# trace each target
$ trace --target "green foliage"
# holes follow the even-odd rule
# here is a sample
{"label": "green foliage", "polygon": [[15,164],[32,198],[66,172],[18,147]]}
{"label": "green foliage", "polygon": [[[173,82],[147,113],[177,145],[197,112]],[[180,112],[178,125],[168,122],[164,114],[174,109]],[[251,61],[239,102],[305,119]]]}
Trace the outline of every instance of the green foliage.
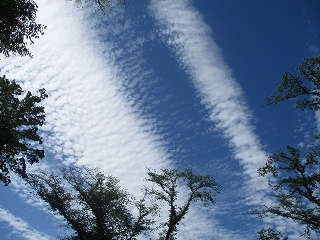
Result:
{"label": "green foliage", "polygon": [[[158,239],[176,239],[177,227],[178,225],[187,213],[190,207],[191,203],[201,201],[205,204],[210,203],[214,204],[214,197],[219,191],[220,187],[210,175],[204,175],[195,174],[189,169],[185,169],[181,171],[164,168],[160,173],[149,170],[147,181],[154,183],[157,187],[150,188],[146,188],[147,195],[153,198],[155,203],[162,202],[169,205],[169,217],[167,222],[160,224],[165,227],[160,234]],[[188,188],[188,194],[187,198],[182,206],[177,206],[178,194],[178,185],[180,184]]]}
{"label": "green foliage", "polygon": [[[126,0],[76,0],[74,1],[80,5],[84,3],[89,3],[97,6],[100,11],[104,13],[108,13],[112,11],[112,9],[114,9],[116,4],[124,5],[126,4]],[[72,0],[68,0],[70,1]]]}
{"label": "green foliage", "polygon": [[281,150],[279,153],[269,156],[265,166],[258,169],[259,176],[264,176],[270,172],[275,178],[276,182],[268,184],[273,191],[273,196],[276,198],[277,204],[273,206],[255,210],[255,213],[262,217],[272,214],[295,220],[306,227],[305,232],[308,237],[310,234],[310,229],[315,231],[320,237],[320,201],[318,189],[320,185],[320,177],[319,166],[320,146],[310,147],[304,155],[301,154],[299,149],[287,146],[287,152]]}
{"label": "green foliage", "polygon": [[277,104],[289,99],[295,99],[301,96],[306,96],[301,100],[296,101],[296,107],[303,110],[307,108],[313,110],[320,110],[320,56],[303,59],[305,62],[300,65],[296,70],[299,70],[300,76],[295,76],[290,73],[286,72],[282,75],[282,82],[278,87],[278,91],[270,97],[266,99],[267,103],[266,105],[270,105]]}
{"label": "green foliage", "polygon": [[[77,234],[64,239],[80,239],[84,240],[99,239],[134,239],[141,233],[151,229],[152,220],[147,217],[154,212],[154,207],[146,207],[143,199],[139,201],[135,201],[129,194],[118,185],[119,180],[111,176],[105,176],[97,169],[93,169],[89,168],[81,169],[77,167],[62,168],[62,177],[57,176],[56,174],[43,171],[36,174],[30,174],[27,180],[39,197],[49,204],[52,210],[62,215],[68,224]],[[139,215],[135,218],[130,210],[135,206]]]}
{"label": "green foliage", "polygon": [[38,38],[39,36],[43,34],[44,26],[35,22],[36,18],[37,8],[38,8],[36,4],[33,0],[1,0],[0,3],[0,53],[2,53],[8,57],[10,53],[17,54],[24,56],[32,56],[27,46],[28,44],[32,44],[34,39]]}
{"label": "green foliage", "polygon": [[[53,211],[58,213],[63,216],[67,224],[75,231],[74,235],[63,238],[64,240],[71,239],[89,240],[94,239],[134,239],[142,233],[147,234],[153,230],[154,221],[151,217],[158,212],[161,202],[166,202],[170,207],[168,222],[161,224],[166,227],[160,235],[160,239],[175,239],[175,235],[177,231],[177,226],[187,213],[192,202],[201,201],[205,204],[208,203],[214,203],[214,197],[219,190],[219,186],[209,174],[204,176],[192,173],[191,169],[186,169],[182,171],[167,169],[162,169],[160,173],[149,170],[147,180],[152,182],[159,186],[161,190],[154,188],[145,188],[145,197],[138,201],[134,200],[132,196],[118,185],[119,180],[111,176],[106,176],[97,169],[86,168],[82,169],[77,167],[72,166],[61,170],[61,177],[52,172],[42,171],[33,174],[29,174],[27,181],[38,196],[44,200],[50,207]],[[187,187],[189,191],[186,201],[182,206],[177,206],[176,203],[178,196],[177,186],[181,184]],[[153,200],[149,207],[146,203],[146,197],[151,197]],[[134,216],[131,211],[135,209],[138,214]]]}
{"label": "green foliage", "polygon": [[280,231],[276,232],[273,229],[269,228],[267,229],[263,229],[258,232],[259,236],[260,237],[256,239],[259,240],[286,240],[289,238],[285,237],[287,238],[282,238],[282,235]]}
{"label": "green foliage", "polygon": [[[7,58],[11,54],[17,54],[21,56],[32,56],[28,48],[28,45],[33,44],[35,39],[39,38],[40,35],[44,34],[45,25],[36,23],[38,5],[32,0],[0,0],[0,53],[4,54]],[[112,11],[115,7],[115,4],[125,5],[126,0],[75,0],[78,4],[89,3],[97,5],[98,9],[105,13]]]}
{"label": "green foliage", "polygon": [[27,177],[26,168],[26,162],[32,164],[37,162],[44,157],[44,151],[38,148],[38,144],[42,144],[42,139],[38,134],[38,127],[43,125],[45,118],[44,107],[39,104],[47,97],[44,89],[39,90],[41,96],[34,96],[29,92],[22,98],[23,91],[19,85],[14,81],[10,81],[4,77],[0,77],[0,180],[7,186],[10,182],[10,178],[9,174],[10,170],[24,178]]}
{"label": "green foliage", "polygon": [[[286,147],[287,151],[280,150],[278,153],[268,156],[265,166],[258,169],[258,174],[263,177],[270,173],[273,177],[269,184],[272,194],[275,198],[276,204],[258,209],[255,209],[251,212],[257,214],[261,217],[266,217],[270,215],[275,215],[291,219],[298,222],[305,227],[303,237],[310,238],[312,229],[319,238],[320,236],[320,197],[319,193],[320,181],[320,172],[319,159],[320,155],[319,136],[316,136],[313,145],[308,147],[304,150],[288,146]],[[276,104],[289,99],[296,99],[296,108],[315,110],[320,110],[320,56],[303,59],[305,62],[298,67],[301,76],[294,76],[287,72],[283,74],[281,84],[278,88],[278,92],[267,99],[267,105]],[[300,101],[301,97],[305,97]]]}

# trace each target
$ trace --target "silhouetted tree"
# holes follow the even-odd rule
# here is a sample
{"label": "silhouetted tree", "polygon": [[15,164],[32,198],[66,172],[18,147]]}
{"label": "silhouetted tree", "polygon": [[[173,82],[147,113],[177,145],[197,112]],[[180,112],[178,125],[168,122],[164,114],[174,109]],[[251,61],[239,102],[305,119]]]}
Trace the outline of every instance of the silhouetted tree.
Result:
{"label": "silhouetted tree", "polygon": [[266,99],[268,105],[278,104],[286,100],[291,99],[296,99],[303,96],[303,99],[298,99],[296,103],[296,107],[305,110],[305,109],[318,110],[320,109],[320,56],[305,58],[303,63],[297,68],[300,74],[299,76],[295,76],[288,72],[283,73],[282,78],[282,83],[277,87],[278,91],[271,96]]}
{"label": "silhouetted tree", "polygon": [[[44,34],[45,25],[36,23],[38,5],[32,0],[0,0],[0,53],[4,54],[7,58],[11,54],[17,54],[21,56],[32,56],[27,45],[33,44],[35,39],[39,38],[40,35]],[[86,2],[96,5],[98,9],[105,13],[107,13],[114,9],[116,4],[124,5],[127,0],[74,0],[80,4]]]}
{"label": "silhouetted tree", "polygon": [[[164,168],[160,172],[148,170],[148,180],[156,185],[152,188],[146,188],[146,192],[148,196],[152,197],[155,203],[163,202],[169,206],[169,216],[166,222],[160,225],[164,227],[162,231],[159,235],[159,239],[163,239],[167,240],[176,239],[177,227],[178,225],[188,212],[191,204],[198,201],[202,201],[205,205],[209,203],[215,204],[214,197],[219,191],[220,187],[210,175],[203,175],[195,174],[189,169],[185,169],[181,171]],[[187,187],[188,191],[186,198],[182,206],[177,206],[178,190],[178,185]]]}
{"label": "silhouetted tree", "polygon": [[20,86],[14,81],[10,81],[4,77],[0,77],[0,180],[7,186],[10,182],[9,172],[11,171],[24,178],[27,178],[26,167],[26,162],[32,164],[37,162],[44,157],[44,151],[38,148],[42,142],[42,138],[38,134],[38,127],[43,125],[45,119],[44,108],[41,103],[47,96],[44,89],[39,90],[41,96],[35,96],[28,92],[21,99],[23,92]]}
{"label": "silhouetted tree", "polygon": [[265,166],[260,168],[258,172],[260,176],[266,176],[266,174],[271,173],[277,181],[275,182],[269,182],[269,186],[273,191],[273,195],[278,203],[270,207],[266,206],[261,209],[253,210],[257,214],[261,217],[265,217],[272,214],[292,219],[306,226],[305,233],[307,237],[310,235],[310,230],[314,230],[320,237],[320,196],[318,191],[320,184],[319,158],[320,156],[320,146],[310,147],[307,150],[305,154],[301,154],[301,150],[293,147],[287,146],[287,152],[281,150],[277,153],[269,156]]}
{"label": "silhouetted tree", "polygon": [[[76,0],[74,1],[80,5],[84,3],[89,3],[97,6],[98,9],[104,13],[108,13],[112,11],[118,3],[120,5],[124,5],[126,4],[126,0]],[[70,1],[72,0],[68,0]]]}
{"label": "silhouetted tree", "polygon": [[28,48],[28,44],[32,44],[34,39],[38,38],[39,36],[43,34],[44,26],[35,22],[36,20],[36,15],[38,7],[33,0],[1,0],[0,3],[0,52],[7,56],[11,53],[18,54],[22,56],[32,56]]}
{"label": "silhouetted tree", "polygon": [[[310,238],[311,229],[320,237],[320,193],[319,189],[320,185],[320,169],[319,160],[320,156],[319,135],[315,137],[315,142],[304,149],[295,148],[290,146],[286,146],[286,151],[282,150],[275,154],[269,155],[266,164],[257,170],[260,176],[265,176],[270,173],[275,178],[268,183],[276,200],[276,204],[272,206],[267,206],[251,211],[263,218],[270,215],[275,215],[291,219],[298,222],[305,227],[304,237]],[[301,76],[295,76],[290,73],[284,73],[282,77],[282,82],[277,92],[267,99],[267,105],[276,104],[289,99],[297,99],[296,107],[301,109],[320,110],[320,56],[305,59],[305,62],[298,67]]]}
{"label": "silhouetted tree", "polygon": [[[62,178],[54,173],[43,171],[39,173],[32,174],[28,177],[27,181],[35,191],[38,196],[48,203],[52,210],[62,215],[70,227],[75,231],[76,235],[65,238],[68,239],[76,239],[87,240],[96,239],[100,240],[127,239],[136,239],[136,236],[151,229],[153,220],[148,217],[154,212],[154,207],[146,207],[143,199],[139,201],[135,201],[129,193],[121,188],[118,184],[119,180],[111,176],[106,176],[97,169],[87,168],[70,167],[62,169]],[[133,207],[136,207],[139,216],[134,216],[131,211]]]}
{"label": "silhouetted tree", "polygon": [[287,237],[283,238],[282,239],[282,235],[280,231],[276,232],[273,229],[269,228],[267,229],[263,229],[258,232],[259,236],[260,237],[256,239],[259,240],[285,240],[289,239]]}

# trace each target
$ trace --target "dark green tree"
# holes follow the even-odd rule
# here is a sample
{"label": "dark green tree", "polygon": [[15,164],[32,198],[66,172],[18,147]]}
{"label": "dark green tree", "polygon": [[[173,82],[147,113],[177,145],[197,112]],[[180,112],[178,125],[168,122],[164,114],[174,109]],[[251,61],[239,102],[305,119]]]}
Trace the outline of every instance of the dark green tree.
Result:
{"label": "dark green tree", "polygon": [[[198,201],[202,201],[206,205],[209,203],[215,204],[214,196],[219,192],[220,187],[210,175],[203,175],[195,174],[189,169],[185,169],[181,171],[163,168],[160,172],[148,170],[148,178],[145,180],[152,182],[155,186],[151,188],[146,188],[146,193],[152,198],[155,203],[159,204],[164,203],[168,205],[169,209],[169,216],[166,222],[161,224],[163,228],[159,235],[159,239],[163,240],[163,239],[167,240],[176,239],[175,235],[177,234],[177,227],[188,211],[191,204]],[[179,206],[177,205],[178,195],[178,185],[187,187],[188,191],[188,195],[187,195],[183,205]]]}
{"label": "dark green tree", "polygon": [[273,229],[269,228],[267,229],[263,229],[258,232],[259,236],[260,237],[256,239],[259,240],[285,240],[289,239],[287,237],[283,238],[281,237],[283,237],[280,231],[276,232]]}
{"label": "dark green tree", "polygon": [[313,230],[320,237],[320,195],[318,190],[320,185],[320,174],[319,167],[320,147],[318,146],[308,148],[305,154],[301,154],[301,150],[287,146],[287,151],[281,150],[277,153],[269,156],[265,166],[260,168],[258,172],[260,176],[266,176],[266,174],[271,173],[276,180],[276,182],[269,182],[269,186],[273,191],[273,196],[275,197],[277,204],[269,207],[264,207],[260,209],[253,211],[261,217],[266,217],[270,214],[292,219],[305,226],[305,235],[306,237],[310,236],[310,230]]}
{"label": "dark green tree", "polygon": [[[38,7],[34,0],[0,0],[0,53],[4,54],[7,58],[11,54],[17,54],[21,56],[32,56],[27,45],[33,44],[35,39],[40,38],[38,37],[44,33],[45,26],[36,22]],[[97,6],[98,9],[105,13],[107,13],[114,9],[116,4],[124,5],[127,0],[75,0],[78,4],[85,3],[90,3]]]}
{"label": "dark green tree", "polygon": [[16,54],[23,56],[32,56],[28,48],[28,44],[32,44],[36,38],[43,34],[44,27],[46,26],[36,23],[36,15],[38,7],[33,0],[1,0],[0,3],[0,53],[4,54],[7,58],[11,53]]}
{"label": "dark green tree", "polygon": [[315,57],[305,58],[303,63],[297,68],[300,74],[299,76],[295,76],[288,72],[283,73],[282,78],[282,82],[278,87],[276,92],[270,97],[266,98],[267,104],[265,105],[271,105],[278,104],[286,100],[293,99],[297,99],[296,103],[296,107],[305,110],[305,109],[318,110],[320,109],[320,56]]}
{"label": "dark green tree", "polygon": [[[154,207],[146,207],[143,199],[139,201],[135,201],[128,192],[120,188],[118,184],[119,180],[111,176],[106,176],[97,169],[87,168],[70,167],[62,169],[62,178],[55,174],[44,171],[34,174],[30,174],[27,181],[35,191],[38,196],[48,203],[51,209],[63,216],[68,225],[75,231],[75,235],[65,238],[68,239],[74,239],[89,240],[93,239],[102,240],[125,239],[135,239],[139,234],[144,233],[151,229],[153,220],[148,217],[154,212]],[[139,215],[134,217],[131,211],[135,207]]]}
{"label": "dark green tree", "polygon": [[115,7],[115,6],[119,4],[120,5],[124,5],[126,4],[126,0],[76,0],[74,1],[80,5],[84,3],[89,3],[93,5],[96,5],[99,10],[104,13],[108,13],[112,11]]}
{"label": "dark green tree", "polygon": [[[320,169],[319,160],[320,156],[319,135],[315,137],[314,142],[304,149],[300,149],[289,146],[275,154],[269,155],[266,164],[257,170],[260,176],[265,176],[269,173],[274,177],[272,181],[269,181],[269,185],[276,202],[276,205],[254,209],[252,212],[263,218],[271,215],[275,215],[294,220],[304,226],[304,232],[303,236],[310,239],[311,231],[314,231],[316,235],[320,237],[320,193],[319,189],[320,185]],[[296,99],[296,107],[301,109],[320,110],[320,56],[303,59],[305,62],[298,67],[300,76],[295,76],[287,72],[282,75],[282,81],[277,92],[267,99],[267,105],[277,104],[289,99]]]}
{"label": "dark green tree", "polygon": [[43,125],[45,119],[44,108],[41,103],[47,96],[44,89],[39,89],[40,95],[38,96],[33,95],[29,92],[22,96],[23,92],[20,86],[14,81],[10,81],[4,77],[0,77],[0,180],[7,186],[10,182],[9,172],[11,171],[24,178],[27,178],[26,167],[26,162],[32,164],[37,162],[44,157],[44,151],[40,149],[39,144],[42,144],[42,139],[38,134],[38,127]]}

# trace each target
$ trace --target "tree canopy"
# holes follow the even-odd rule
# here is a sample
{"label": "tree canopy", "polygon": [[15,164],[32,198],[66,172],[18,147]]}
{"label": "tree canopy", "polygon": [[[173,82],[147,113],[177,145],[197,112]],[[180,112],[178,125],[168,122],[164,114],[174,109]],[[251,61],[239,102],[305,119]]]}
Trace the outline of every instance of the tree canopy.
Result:
{"label": "tree canopy", "polygon": [[11,182],[9,172],[11,171],[24,178],[27,178],[26,167],[26,162],[32,164],[37,162],[44,157],[44,150],[40,149],[39,144],[42,144],[42,139],[38,133],[38,127],[43,125],[45,119],[44,108],[41,103],[47,96],[44,89],[39,90],[40,94],[39,96],[33,95],[28,91],[22,99],[23,92],[20,86],[14,81],[10,81],[4,77],[0,77],[0,179],[6,186]]}
{"label": "tree canopy", "polygon": [[298,99],[296,102],[296,107],[303,109],[320,110],[320,56],[315,57],[305,58],[303,63],[297,68],[300,74],[299,76],[295,76],[288,72],[283,73],[282,78],[282,82],[278,87],[276,92],[271,96],[266,99],[267,103],[266,105],[271,105],[280,103],[286,100],[292,99],[296,99],[299,97],[303,97],[303,99]]}
{"label": "tree canopy", "polygon": [[32,56],[28,48],[28,44],[32,44],[36,38],[43,34],[43,30],[46,29],[44,25],[36,23],[36,15],[38,7],[36,3],[32,0],[1,0],[0,3],[0,53],[1,53],[8,57],[10,53],[17,54],[23,56]]}
{"label": "tree canopy", "polygon": [[[169,206],[169,216],[166,222],[160,225],[164,227],[159,235],[159,239],[168,240],[176,239],[175,235],[177,234],[177,227],[188,211],[191,204],[198,201],[202,201],[205,205],[209,203],[215,204],[214,196],[219,192],[220,187],[210,175],[203,175],[195,174],[189,169],[185,169],[181,171],[174,169],[163,168],[160,172],[148,170],[148,178],[145,180],[152,182],[155,186],[152,188],[147,188],[146,191],[147,195],[151,197],[158,204],[163,202]],[[182,206],[177,206],[178,196],[178,185],[187,187],[188,191],[186,198]]]}
{"label": "tree canopy", "polygon": [[[126,0],[76,0],[74,1],[80,5],[84,3],[89,3],[97,6],[99,10],[105,13],[111,12],[114,8],[116,4],[124,5],[126,4]],[[68,0],[70,1],[72,0]]]}
{"label": "tree canopy", "polygon": [[[162,169],[160,173],[149,170],[147,180],[155,184],[152,188],[146,188],[144,192],[145,196],[141,200],[137,201],[125,190],[119,186],[119,180],[111,176],[106,176],[96,168],[83,168],[72,166],[66,168],[62,168],[60,176],[54,172],[40,171],[28,175],[27,181],[34,191],[36,196],[38,196],[46,202],[52,211],[61,215],[69,227],[75,231],[73,235],[64,237],[63,239],[78,239],[83,240],[100,239],[104,240],[121,239],[136,239],[141,234],[148,234],[152,231],[159,228],[154,219],[155,214],[159,214],[160,207],[164,201],[169,207],[169,214],[167,222],[161,224],[161,232],[158,239],[174,239],[177,232],[177,226],[185,216],[189,209],[192,203],[201,200],[205,205],[208,203],[214,203],[214,197],[219,191],[220,187],[213,179],[210,175],[204,175],[194,174],[189,168],[182,171],[171,169]],[[188,189],[187,197],[183,205],[178,206],[178,184]],[[151,198],[151,202],[146,198]]]}
{"label": "tree canopy", "polygon": [[[320,182],[320,167],[319,163],[320,155],[319,135],[317,135],[312,143],[305,148],[301,149],[287,145],[286,150],[281,150],[274,154],[268,156],[265,166],[258,169],[259,176],[273,175],[273,179],[269,181],[269,185],[276,202],[273,206],[265,206],[261,208],[254,209],[253,212],[263,218],[270,215],[275,215],[294,220],[301,224],[304,228],[303,236],[310,238],[312,230],[320,238],[320,196],[319,192]],[[298,68],[301,76],[295,76],[287,72],[282,75],[282,81],[277,92],[267,99],[267,105],[276,104],[289,99],[296,99],[296,108],[315,110],[320,110],[320,56],[303,59],[305,60]],[[269,231],[260,232],[260,239],[265,239],[263,234],[276,233]]]}
{"label": "tree canopy", "polygon": [[277,232],[270,228],[266,229],[263,229],[259,231],[258,230],[259,238],[256,239],[259,240],[285,240],[289,239],[287,237],[283,238],[282,238],[283,236],[280,231],[277,231]]}
{"label": "tree canopy", "polygon": [[320,146],[310,147],[305,154],[302,154],[300,149],[287,146],[287,151],[281,150],[277,153],[269,156],[265,166],[260,168],[258,172],[260,176],[264,176],[268,173],[271,173],[276,179],[276,183],[269,182],[269,185],[277,202],[278,203],[270,207],[265,207],[255,211],[259,216],[264,217],[272,214],[292,219],[307,227],[305,229],[306,236],[310,236],[310,230],[314,230],[319,237],[320,235],[320,200],[319,196],[320,176],[319,166]]}
{"label": "tree canopy", "polygon": [[[87,168],[82,169],[78,167],[71,166],[67,168],[62,169],[62,177],[52,172],[42,171],[30,175],[27,180],[38,196],[42,198],[50,207],[53,211],[58,213],[63,216],[68,225],[75,231],[75,234],[65,239],[79,239],[84,240],[99,239],[103,240],[122,239],[136,239],[136,236],[151,229],[152,220],[148,216],[154,211],[154,207],[146,207],[143,199],[139,201],[135,201],[129,193],[118,185],[119,180],[111,176],[106,176],[97,169]],[[139,214],[134,217],[132,211],[134,206]]]}
{"label": "tree canopy", "polygon": [[[38,7],[34,0],[0,0],[0,53],[7,57],[11,54],[17,54],[21,56],[33,56],[29,50],[29,45],[34,43],[34,40],[44,33],[45,26],[36,22]],[[127,0],[74,0],[79,4],[86,3],[90,3],[97,6],[98,9],[105,13],[112,11],[115,7],[116,4],[124,5]]]}

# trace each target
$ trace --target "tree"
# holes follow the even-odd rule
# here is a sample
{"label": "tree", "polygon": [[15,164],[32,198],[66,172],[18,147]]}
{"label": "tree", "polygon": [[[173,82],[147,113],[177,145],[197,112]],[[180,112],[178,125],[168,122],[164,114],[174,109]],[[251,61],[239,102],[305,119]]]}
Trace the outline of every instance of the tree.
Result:
{"label": "tree", "polygon": [[[161,224],[164,228],[163,230],[159,235],[159,239],[176,239],[177,227],[188,211],[191,204],[198,201],[202,201],[206,205],[209,203],[215,204],[214,197],[219,191],[220,187],[210,175],[204,175],[195,174],[189,169],[185,169],[181,171],[163,168],[160,172],[152,171],[149,168],[147,181],[149,181],[155,184],[155,186],[151,188],[146,188],[146,194],[153,198],[153,201],[157,203],[158,201],[163,202],[169,206],[169,216],[166,222]],[[177,206],[178,190],[178,185],[180,184],[188,188],[188,194],[183,206]]]}
{"label": "tree", "polygon": [[258,232],[259,236],[260,237],[256,239],[259,240],[286,240],[289,238],[285,237],[287,238],[282,238],[281,239],[282,235],[280,231],[276,232],[273,229],[269,228],[267,229],[263,229]]}
{"label": "tree", "polygon": [[300,65],[296,70],[299,70],[300,76],[294,76],[293,74],[286,72],[282,75],[282,83],[277,87],[278,91],[271,96],[266,99],[267,103],[266,105],[270,105],[277,104],[289,99],[295,99],[299,97],[304,97],[303,99],[296,102],[296,107],[303,110],[307,109],[314,110],[320,110],[320,56],[303,59],[305,62]]}
{"label": "tree", "polygon": [[260,176],[266,176],[266,174],[270,173],[275,177],[276,181],[275,183],[269,182],[269,186],[273,191],[273,195],[277,203],[273,206],[255,210],[255,213],[262,217],[266,217],[270,214],[292,219],[305,226],[305,235],[306,237],[310,236],[310,230],[313,230],[320,237],[320,201],[318,189],[320,185],[319,158],[320,156],[320,146],[312,147],[309,148],[304,155],[301,154],[301,150],[293,147],[287,146],[287,152],[281,150],[277,153],[269,156],[267,161],[264,167],[259,168],[258,172]]}
{"label": "tree", "polygon": [[[4,77],[0,77],[0,109],[1,113],[0,120],[0,180],[7,186],[11,181],[9,175],[9,171],[15,172],[21,177],[26,178],[26,161],[32,164],[38,161],[44,157],[44,151],[39,149],[37,145],[42,143],[42,139],[37,133],[38,127],[43,125],[45,118],[43,106],[39,105],[47,96],[44,89],[39,90],[41,96],[33,96],[29,91],[24,98],[20,100],[23,91],[19,85],[14,81],[10,81]],[[21,56],[32,56],[26,45],[33,43],[33,40],[43,34],[44,26],[35,22],[36,18],[37,6],[33,0],[0,0],[0,52],[7,57],[11,54],[18,54]]]}
{"label": "tree", "polygon": [[36,23],[36,15],[38,7],[33,0],[1,0],[0,3],[0,53],[3,53],[7,58],[10,53],[17,54],[24,56],[32,56],[28,48],[28,44],[32,44],[36,38],[43,34],[43,30],[44,30],[46,26]]}
{"label": "tree", "polygon": [[[320,182],[320,172],[319,159],[320,155],[319,134],[315,139],[314,143],[310,145],[305,149],[300,149],[289,146],[286,147],[286,151],[282,150],[275,154],[269,155],[265,166],[258,169],[258,175],[263,176],[270,174],[275,178],[268,183],[277,204],[270,206],[252,210],[252,212],[262,217],[266,217],[270,215],[275,215],[291,219],[298,222],[305,227],[304,236],[310,239],[311,229],[318,236],[320,236],[320,196],[319,192]],[[270,98],[267,98],[267,105],[276,104],[289,99],[296,99],[296,107],[301,109],[320,110],[320,56],[305,59],[305,62],[298,67],[301,76],[294,76],[287,72],[283,74],[281,84],[278,88],[278,92],[274,93]]]}
{"label": "tree", "polygon": [[[44,29],[46,28],[44,25],[36,23],[37,13],[38,7],[36,3],[32,0],[0,0],[0,53],[4,54],[7,58],[10,54],[17,54],[21,56],[32,56],[28,48],[28,45],[33,44],[35,39],[39,38],[40,35],[44,34]],[[115,2],[119,4],[125,4],[127,0],[74,0],[80,4],[84,2],[89,2],[98,6],[98,9],[105,13],[110,12],[114,7]]]}
{"label": "tree", "polygon": [[[44,89],[40,89],[40,96],[33,96],[29,91],[24,99],[20,101],[18,97],[23,93],[21,87],[13,81],[10,81],[3,76],[0,80],[1,95],[0,98],[1,112],[0,155],[1,153],[0,164],[0,180],[6,185],[10,184],[9,169],[18,174],[22,177],[26,178],[26,160],[31,164],[37,162],[44,157],[44,151],[38,149],[36,145],[42,143],[41,137],[37,134],[38,126],[42,125],[45,117],[43,106],[36,106],[47,96]],[[33,0],[0,0],[0,52],[7,57],[11,54],[17,54],[21,56],[32,56],[28,48],[28,44],[32,44],[34,40],[44,33],[45,26],[35,22],[38,7]],[[76,0],[76,2],[91,2],[98,5],[102,11],[111,11],[113,0]],[[115,0],[120,4],[125,4],[126,0]]]}
{"label": "tree", "polygon": [[[85,2],[86,3],[90,3],[98,6],[98,9],[104,13],[108,13],[111,12],[114,7],[114,4],[118,4],[122,5],[126,4],[126,0],[76,0],[74,1],[80,5]],[[68,0],[70,1],[72,0]]]}
{"label": "tree", "polygon": [[[154,207],[146,207],[143,199],[139,201],[135,201],[128,192],[120,188],[118,184],[119,180],[111,176],[106,176],[97,169],[87,168],[70,167],[62,169],[62,178],[55,174],[44,171],[34,174],[30,174],[27,181],[35,191],[38,196],[48,203],[51,209],[63,216],[68,225],[75,231],[75,235],[65,238],[72,239],[89,240],[94,239],[101,240],[124,239],[136,239],[136,236],[151,229],[152,219],[147,218],[154,211]],[[138,212],[138,216],[134,217],[131,210],[134,205]]]}
{"label": "tree", "polygon": [[40,149],[38,145],[42,143],[42,139],[38,134],[38,126],[42,126],[45,120],[44,107],[40,104],[47,96],[44,89],[39,90],[41,96],[35,96],[28,92],[22,99],[21,96],[23,92],[20,86],[14,81],[10,81],[4,77],[0,77],[0,179],[6,186],[11,182],[9,174],[10,170],[15,173],[24,178],[27,178],[26,167],[26,162],[32,164],[37,162],[44,157],[44,151]]}

